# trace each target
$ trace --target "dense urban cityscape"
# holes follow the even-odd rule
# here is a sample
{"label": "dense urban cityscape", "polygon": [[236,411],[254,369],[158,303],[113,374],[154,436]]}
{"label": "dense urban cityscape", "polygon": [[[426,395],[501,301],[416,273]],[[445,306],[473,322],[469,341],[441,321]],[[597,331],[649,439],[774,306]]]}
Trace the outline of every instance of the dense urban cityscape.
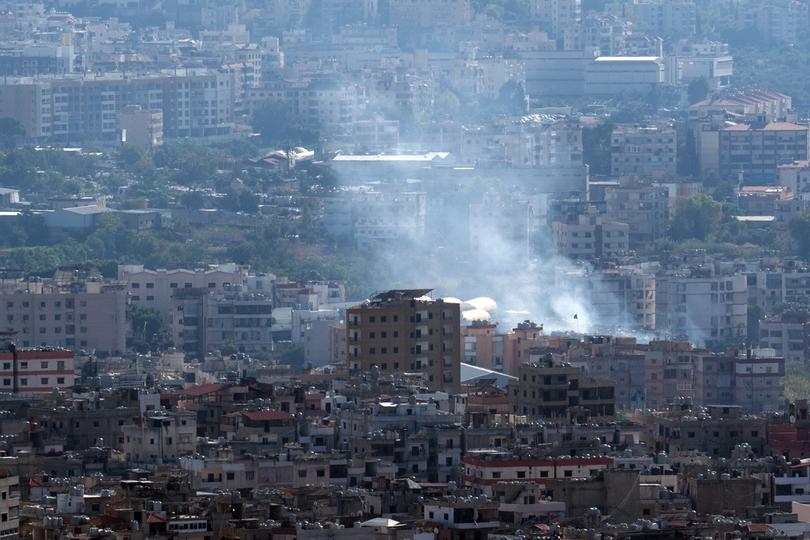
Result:
{"label": "dense urban cityscape", "polygon": [[809,540],[810,532],[810,0],[0,0],[0,540],[564,540],[628,539]]}

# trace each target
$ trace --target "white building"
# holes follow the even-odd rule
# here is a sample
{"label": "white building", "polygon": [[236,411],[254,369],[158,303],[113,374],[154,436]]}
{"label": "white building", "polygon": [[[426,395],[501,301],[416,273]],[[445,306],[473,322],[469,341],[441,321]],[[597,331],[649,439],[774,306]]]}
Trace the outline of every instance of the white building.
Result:
{"label": "white building", "polygon": [[665,72],[664,63],[660,57],[645,56],[611,57],[603,56],[595,59],[586,66],[584,74],[584,92],[588,95],[611,95],[629,93],[646,93],[656,88],[665,82]]}
{"label": "white building", "polygon": [[351,240],[362,250],[370,250],[379,244],[387,244],[393,242],[416,242],[425,237],[426,217],[426,194],[422,192],[406,192],[394,193],[358,190],[344,193],[339,197],[326,199],[324,214],[324,225],[329,234],[339,239]]}
{"label": "white building", "polygon": [[707,272],[658,274],[656,286],[656,325],[658,330],[670,333],[676,337],[685,336],[694,342],[700,344],[735,342],[745,340],[747,333],[748,287],[746,275],[717,275]]}

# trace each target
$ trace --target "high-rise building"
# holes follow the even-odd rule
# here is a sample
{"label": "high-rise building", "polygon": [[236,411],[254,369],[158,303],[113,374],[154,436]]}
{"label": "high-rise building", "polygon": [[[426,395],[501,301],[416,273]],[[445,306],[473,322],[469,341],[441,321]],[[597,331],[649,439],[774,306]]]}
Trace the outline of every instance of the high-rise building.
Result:
{"label": "high-rise building", "polygon": [[2,521],[0,521],[0,537],[4,540],[16,540],[20,538],[19,527],[19,509],[21,494],[20,483],[20,479],[18,475],[14,474],[14,469],[18,468],[17,457],[2,457],[0,463],[0,516],[2,516]]}
{"label": "high-rise building", "polygon": [[750,182],[772,183],[777,179],[777,166],[808,159],[808,126],[785,122],[771,122],[766,124],[749,124],[741,123],[727,127],[719,131],[719,146],[718,151],[719,171],[722,178]]}
{"label": "high-rise building", "polygon": [[611,173],[615,176],[674,176],[676,172],[676,158],[677,146],[676,133],[674,127],[670,125],[655,125],[645,126],[621,125],[614,128],[611,139]]}
{"label": "high-rise building", "polygon": [[16,335],[17,343],[21,348],[36,347],[58,347],[74,350],[84,350],[113,355],[122,354],[126,349],[126,336],[129,325],[126,315],[127,303],[127,292],[123,285],[87,281],[61,286],[50,285],[44,286],[40,283],[18,283],[13,287],[0,291],[0,327]]}
{"label": "high-rise building", "polygon": [[393,290],[378,294],[363,304],[350,308],[347,312],[347,334],[349,367],[353,370],[368,373],[378,371],[380,375],[393,375],[399,373],[415,372],[423,374],[426,385],[432,390],[457,391],[459,387],[461,355],[460,304],[429,299],[430,288],[429,289]]}

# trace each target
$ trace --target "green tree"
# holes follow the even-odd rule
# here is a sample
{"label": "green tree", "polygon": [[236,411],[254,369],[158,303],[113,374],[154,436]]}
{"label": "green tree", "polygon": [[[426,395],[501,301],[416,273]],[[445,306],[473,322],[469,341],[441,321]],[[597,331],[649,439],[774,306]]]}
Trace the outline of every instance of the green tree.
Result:
{"label": "green tree", "polygon": [[528,113],[529,104],[529,100],[522,83],[514,80],[509,80],[500,88],[499,93],[498,101],[501,108],[506,114],[515,115],[522,115]]}
{"label": "green tree", "polygon": [[25,131],[21,124],[15,119],[8,117],[0,117],[0,144],[5,148],[14,148],[19,140],[26,135]]}
{"label": "green tree", "polygon": [[436,100],[434,106],[434,110],[437,115],[451,118],[455,118],[458,114],[461,104],[459,98],[453,91],[448,89],[443,92]]}
{"label": "green tree", "polygon": [[710,91],[709,82],[705,77],[700,77],[693,80],[688,84],[687,90],[688,100],[690,104],[694,104],[706,99]]}
{"label": "green tree", "polygon": [[304,120],[301,116],[295,113],[288,104],[278,101],[268,101],[255,112],[252,118],[252,127],[260,133],[264,139],[282,147],[311,146],[318,143],[320,136],[320,127]]}
{"label": "green tree", "polygon": [[587,127],[583,129],[583,158],[586,164],[589,165],[591,173],[597,175],[606,175],[610,174],[611,166],[611,139],[614,126],[612,122],[607,121],[599,124],[594,127]]}
{"label": "green tree", "polygon": [[789,224],[789,232],[797,247],[799,255],[806,259],[810,258],[810,213],[802,213],[793,217]]}
{"label": "green tree", "polygon": [[691,239],[705,240],[717,233],[723,219],[723,206],[708,195],[700,194],[693,197],[679,201],[671,223],[671,237],[679,241]]}
{"label": "green tree", "polygon": [[156,309],[133,304],[131,312],[132,328],[131,348],[141,353],[145,353],[153,351],[159,351],[166,347],[168,340],[168,333],[164,322],[161,313]]}

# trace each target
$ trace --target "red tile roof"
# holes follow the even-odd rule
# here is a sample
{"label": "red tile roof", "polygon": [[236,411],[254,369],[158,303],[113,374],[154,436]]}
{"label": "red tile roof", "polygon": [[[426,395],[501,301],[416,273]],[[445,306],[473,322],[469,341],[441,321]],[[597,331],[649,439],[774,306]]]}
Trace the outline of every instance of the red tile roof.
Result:
{"label": "red tile roof", "polygon": [[146,521],[147,524],[156,524],[165,523],[167,522],[165,518],[163,518],[158,515],[153,513],[149,513],[147,516]]}
{"label": "red tile roof", "polygon": [[206,384],[190,387],[184,390],[181,394],[190,397],[198,397],[209,394],[214,393],[226,387],[224,384],[216,383],[211,384]]}
{"label": "red tile roof", "polygon": [[752,523],[745,527],[746,531],[750,533],[763,533],[767,532],[769,528],[769,524]]}
{"label": "red tile roof", "polygon": [[289,420],[292,416],[288,413],[283,411],[271,410],[266,410],[262,411],[248,411],[241,413],[247,418],[252,421],[262,421],[285,420]]}

